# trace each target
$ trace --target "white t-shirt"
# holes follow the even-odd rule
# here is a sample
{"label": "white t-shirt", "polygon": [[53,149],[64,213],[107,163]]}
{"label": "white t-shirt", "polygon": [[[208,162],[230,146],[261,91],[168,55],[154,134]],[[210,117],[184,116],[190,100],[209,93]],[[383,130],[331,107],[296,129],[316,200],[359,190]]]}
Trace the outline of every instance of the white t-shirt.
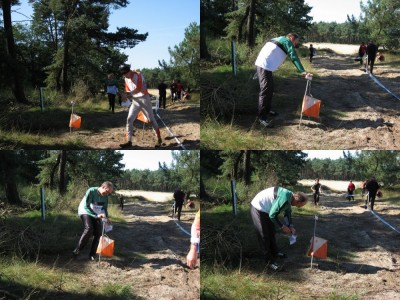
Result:
{"label": "white t-shirt", "polygon": [[256,60],[255,65],[264,69],[268,71],[276,71],[279,67],[285,60],[287,56],[285,52],[278,46],[275,44],[271,42],[267,42],[263,47],[260,52]]}
{"label": "white t-shirt", "polygon": [[251,205],[258,210],[264,212],[269,213],[271,209],[274,199],[274,187],[270,187],[270,188],[264,190],[258,193],[251,202]]}

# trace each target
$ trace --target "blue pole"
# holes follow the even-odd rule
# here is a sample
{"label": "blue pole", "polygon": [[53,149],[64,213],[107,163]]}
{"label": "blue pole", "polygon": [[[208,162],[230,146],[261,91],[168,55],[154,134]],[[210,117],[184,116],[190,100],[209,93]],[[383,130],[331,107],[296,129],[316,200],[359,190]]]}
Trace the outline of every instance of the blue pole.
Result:
{"label": "blue pole", "polygon": [[40,189],[41,205],[41,209],[42,219],[45,220],[45,204],[44,193],[44,189],[42,186]]}
{"label": "blue pole", "polygon": [[232,71],[234,76],[236,76],[236,54],[235,43],[232,39],[231,43],[232,55]]}
{"label": "blue pole", "polygon": [[232,201],[232,207],[234,216],[238,215],[237,214],[237,202],[236,191],[235,184],[234,180],[231,180],[231,185]]}

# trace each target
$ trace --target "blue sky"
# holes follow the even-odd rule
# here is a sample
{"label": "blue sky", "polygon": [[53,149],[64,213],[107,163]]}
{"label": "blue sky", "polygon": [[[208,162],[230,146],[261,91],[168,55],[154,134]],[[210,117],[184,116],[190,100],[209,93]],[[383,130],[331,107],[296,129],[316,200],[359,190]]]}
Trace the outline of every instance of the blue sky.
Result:
{"label": "blue sky", "polygon": [[[141,33],[149,33],[147,40],[138,44],[137,46],[131,49],[120,49],[129,56],[128,61],[132,66],[133,69],[152,68],[158,67],[158,60],[164,59],[169,62],[168,47],[173,47],[183,41],[185,28],[192,22],[200,23],[200,0],[149,0],[143,1],[131,0],[129,5],[125,8],[111,11],[111,15],[109,19],[109,31],[115,31],[117,27],[127,27],[136,29]],[[32,16],[33,8],[25,1],[21,1],[22,5],[13,7],[13,9],[28,16]],[[26,20],[26,17],[14,12],[12,16],[13,21],[20,20]]]}
{"label": "blue sky", "polygon": [[[326,22],[331,22],[335,21],[339,23],[344,23],[347,19],[347,13],[350,17],[352,14],[358,19],[361,12],[360,5],[360,0],[304,0],[309,6],[313,7],[309,15],[313,17],[313,22],[325,21]],[[363,3],[366,3],[366,0],[362,0]]]}
{"label": "blue sky", "polygon": [[136,169],[143,170],[147,169],[152,170],[158,170],[158,162],[165,162],[169,167],[173,161],[172,156],[172,150],[123,150],[118,152],[125,154],[121,163],[125,164],[125,169]]}

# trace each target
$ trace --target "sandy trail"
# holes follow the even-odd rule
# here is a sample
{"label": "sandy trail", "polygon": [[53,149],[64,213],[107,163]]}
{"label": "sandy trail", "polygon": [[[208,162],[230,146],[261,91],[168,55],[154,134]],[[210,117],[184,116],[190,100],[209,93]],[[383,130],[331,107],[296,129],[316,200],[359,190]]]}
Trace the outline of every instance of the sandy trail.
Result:
{"label": "sandy trail", "polygon": [[[87,147],[97,149],[120,149],[119,144],[125,143],[126,123],[126,119],[128,115],[128,108],[119,107],[117,103],[114,115],[111,111],[82,114],[82,128],[71,133],[64,133],[59,136],[65,142],[79,140]],[[163,141],[163,146],[156,149],[182,149],[176,140],[171,135],[165,126],[168,126],[177,139],[183,144],[186,149],[199,149],[200,145],[200,105],[188,102],[178,101],[171,103],[170,99],[167,99],[166,109],[159,109],[158,114],[165,124],[156,116],[155,117],[160,128],[161,134]],[[132,143],[133,145],[130,149],[155,149],[156,137],[151,124],[146,124],[143,128],[143,123],[137,120],[134,123],[135,132]],[[149,93],[158,96],[158,90],[149,89]],[[155,107],[155,100],[153,99],[153,107]]]}
{"label": "sandy trail", "polygon": [[[354,61],[357,46],[329,44],[320,45],[314,44],[318,47],[331,49],[336,52],[330,52],[316,51],[320,55],[313,60],[315,75],[311,84],[311,94],[322,102],[319,120],[304,116],[301,128],[299,126],[301,106],[307,81],[298,77],[278,80],[271,109],[278,111],[279,115],[274,118],[274,127],[261,131],[265,139],[265,149],[363,149],[400,149],[400,102],[377,85],[365,72],[358,62]],[[390,69],[386,62],[379,62],[375,64],[374,73],[378,80],[396,95],[400,95],[400,70]],[[238,125],[248,130],[254,119],[253,115],[240,115],[237,119]],[[254,130],[259,133],[260,129],[252,126],[250,130]]]}
{"label": "sandy trail", "polygon": [[[398,275],[400,271],[400,235],[391,229],[363,207],[364,201],[358,197],[356,201],[349,201],[342,195],[321,195],[318,216],[316,235],[328,240],[328,260],[315,259],[314,269],[310,269],[310,258],[304,255],[307,250],[301,245],[308,245],[313,233],[314,223],[314,216],[298,216],[294,221],[298,234],[298,245],[288,246],[287,237],[280,235],[278,244],[282,245],[288,257],[285,261],[286,274],[294,280],[302,279],[294,288],[302,294],[310,295],[307,299],[325,297],[329,294],[352,295],[356,294],[361,299],[398,299],[400,291],[400,279]],[[400,230],[399,207],[379,199],[375,202],[375,212],[377,213],[398,230]],[[326,186],[335,187],[337,191],[345,190],[342,185],[348,182],[325,182]]]}
{"label": "sandy trail", "polygon": [[[190,237],[179,228],[170,216],[170,212],[161,198],[153,202],[147,201],[142,193],[142,198],[129,199],[126,195],[127,202],[124,208],[124,214],[128,223],[114,223],[114,228],[108,235],[115,240],[115,249],[114,256],[110,258],[103,258],[100,263],[88,261],[86,257],[89,249],[84,249],[77,259],[68,261],[63,267],[78,272],[77,278],[83,285],[102,286],[109,282],[122,285],[129,286],[134,299],[162,300],[199,299],[200,279],[200,269],[189,270],[186,266],[186,255],[189,249]],[[189,232],[196,212],[191,210],[183,209],[180,225]],[[156,193],[161,195],[167,193]]]}

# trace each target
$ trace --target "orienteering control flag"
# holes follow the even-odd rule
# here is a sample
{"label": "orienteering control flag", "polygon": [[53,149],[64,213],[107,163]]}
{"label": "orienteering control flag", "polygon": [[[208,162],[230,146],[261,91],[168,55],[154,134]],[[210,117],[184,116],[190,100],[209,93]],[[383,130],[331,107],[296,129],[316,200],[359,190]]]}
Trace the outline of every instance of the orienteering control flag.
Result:
{"label": "orienteering control flag", "polygon": [[327,240],[320,238],[315,236],[315,237],[312,238],[310,242],[310,247],[307,255],[310,256],[316,257],[317,258],[326,259],[327,257]]}
{"label": "orienteering control flag", "polygon": [[303,99],[302,110],[302,114],[308,116],[316,118],[319,118],[320,107],[321,105],[321,100],[316,99],[312,97],[305,95]]}
{"label": "orienteering control flag", "polygon": [[144,112],[140,111],[137,117],[137,119],[144,123],[148,123],[151,121],[142,113]]}

